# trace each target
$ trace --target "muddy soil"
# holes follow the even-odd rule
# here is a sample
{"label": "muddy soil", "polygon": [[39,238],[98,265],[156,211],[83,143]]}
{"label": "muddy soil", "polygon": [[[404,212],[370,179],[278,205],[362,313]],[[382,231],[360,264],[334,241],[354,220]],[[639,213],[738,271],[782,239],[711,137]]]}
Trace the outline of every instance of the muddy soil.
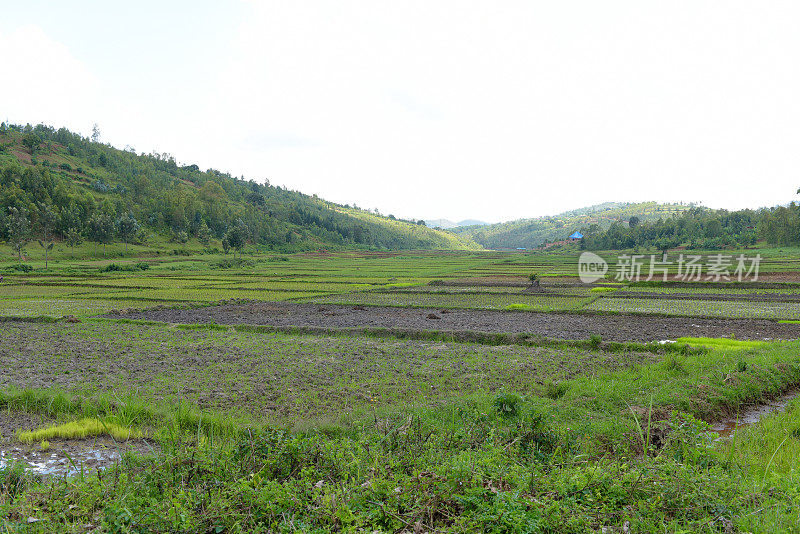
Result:
{"label": "muddy soil", "polygon": [[712,425],[711,430],[719,435],[719,439],[730,439],[736,431],[749,426],[758,422],[765,417],[786,411],[789,403],[800,395],[800,390],[793,390],[767,402],[747,407],[740,413],[731,416],[716,422]]}
{"label": "muddy soil", "polygon": [[131,440],[122,442],[109,437],[100,437],[81,439],[51,439],[45,451],[40,443],[28,444],[17,441],[16,436],[19,431],[32,430],[57,423],[55,419],[36,414],[1,410],[0,415],[0,468],[21,464],[28,471],[39,475],[62,476],[73,476],[82,473],[87,474],[110,467],[120,461],[123,455],[129,452],[143,454],[153,454],[155,445],[144,439]]}
{"label": "muddy soil", "polygon": [[[107,315],[109,317],[184,323],[248,324],[284,327],[365,328],[392,328],[412,330],[464,331],[519,333],[529,333],[555,339],[586,339],[593,335],[600,335],[606,341],[639,341],[643,342],[675,339],[679,337],[724,337],[734,335],[738,339],[795,339],[800,337],[800,326],[795,324],[782,324],[772,320],[754,319],[684,318],[632,315],[601,315],[452,309],[383,307],[375,306],[350,306],[303,304],[280,302],[253,302],[221,305],[194,309],[164,309],[132,310]],[[433,314],[439,318],[430,319]]]}

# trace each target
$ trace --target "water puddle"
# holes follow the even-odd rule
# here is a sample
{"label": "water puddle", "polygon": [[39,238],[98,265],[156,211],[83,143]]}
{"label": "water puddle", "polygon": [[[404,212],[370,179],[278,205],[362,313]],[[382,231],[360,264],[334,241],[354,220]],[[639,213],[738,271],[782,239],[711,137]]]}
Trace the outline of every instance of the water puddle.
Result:
{"label": "water puddle", "polygon": [[0,469],[13,465],[23,465],[27,471],[38,475],[75,476],[82,472],[87,474],[96,470],[104,469],[120,461],[121,455],[117,450],[102,448],[87,447],[81,450],[73,450],[71,455],[62,450],[50,452],[33,450],[27,448],[15,447],[0,451]]}
{"label": "water puddle", "polygon": [[54,418],[35,413],[0,410],[0,470],[12,466],[22,466],[27,472],[42,476],[76,476],[82,473],[88,475],[113,466],[121,461],[123,456],[128,452],[141,455],[157,454],[157,444],[146,439],[133,439],[126,441],[118,441],[106,436],[78,439],[63,439],[57,438],[30,444],[20,442],[16,437],[20,431],[48,427],[58,422]]}
{"label": "water puddle", "polygon": [[780,413],[785,411],[790,401],[800,396],[800,390],[794,390],[784,395],[774,399],[766,403],[744,408],[744,411],[735,416],[727,418],[717,422],[711,426],[710,430],[718,435],[718,440],[726,440],[731,438],[736,430],[756,423],[766,416],[776,413]]}

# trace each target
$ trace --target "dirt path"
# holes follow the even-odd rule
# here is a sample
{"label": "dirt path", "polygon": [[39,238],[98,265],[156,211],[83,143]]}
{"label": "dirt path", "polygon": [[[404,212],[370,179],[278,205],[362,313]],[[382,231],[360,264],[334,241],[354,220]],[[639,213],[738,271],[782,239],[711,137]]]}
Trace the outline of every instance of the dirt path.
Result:
{"label": "dirt path", "polygon": [[432,308],[414,308],[301,304],[281,302],[255,302],[253,303],[231,304],[193,309],[154,309],[113,314],[108,317],[150,320],[178,323],[202,323],[266,325],[282,327],[305,326],[331,328],[388,328],[450,331],[469,331],[514,333],[525,332],[557,339],[586,339],[595,333],[607,341],[652,341],[690,337],[720,337],[734,335],[738,339],[800,339],[800,325],[779,323],[775,321],[758,319],[683,318],[632,315],[600,315],[472,310],[443,310]]}

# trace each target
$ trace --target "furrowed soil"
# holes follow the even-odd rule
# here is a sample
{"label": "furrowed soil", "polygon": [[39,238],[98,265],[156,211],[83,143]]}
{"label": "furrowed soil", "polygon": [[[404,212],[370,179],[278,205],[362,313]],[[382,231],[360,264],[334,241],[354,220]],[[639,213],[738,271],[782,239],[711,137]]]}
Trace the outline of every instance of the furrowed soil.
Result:
{"label": "furrowed soil", "polygon": [[581,375],[613,371],[658,361],[659,356],[646,352],[610,353],[523,346],[490,346],[471,344],[254,333],[210,330],[182,330],[160,326],[107,323],[6,323],[0,333],[0,367],[6,370],[0,377],[0,388],[55,388],[92,398],[94,394],[112,393],[123,400],[127,394],[158,403],[184,401],[200,407],[260,421],[290,421],[316,417],[331,418],[384,406],[436,406],[455,396],[488,393],[506,389],[522,392],[541,393],[546,382],[566,380]]}
{"label": "furrowed soil", "polygon": [[680,337],[728,337],[732,335],[739,339],[797,339],[800,335],[800,326],[763,319],[736,319],[626,315],[548,313],[453,309],[326,305],[279,302],[254,302],[221,305],[194,309],[165,309],[131,310],[108,315],[107,317],[157,321],[187,324],[212,323],[229,325],[244,324],[283,327],[314,327],[335,329],[370,328],[383,328],[421,331],[527,333],[553,339],[580,340],[598,334],[606,341],[635,341],[644,342],[676,339]]}

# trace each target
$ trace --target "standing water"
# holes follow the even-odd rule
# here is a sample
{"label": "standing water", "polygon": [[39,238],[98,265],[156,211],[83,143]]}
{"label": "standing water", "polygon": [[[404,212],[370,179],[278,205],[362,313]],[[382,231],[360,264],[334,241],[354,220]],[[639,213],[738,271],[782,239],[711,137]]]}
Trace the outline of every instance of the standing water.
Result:
{"label": "standing water", "polygon": [[736,430],[756,423],[766,416],[775,413],[780,413],[785,411],[790,401],[800,395],[800,390],[793,390],[782,396],[765,403],[748,407],[744,411],[733,417],[730,417],[717,422],[711,426],[711,430],[719,435],[718,439],[723,440],[730,439]]}

